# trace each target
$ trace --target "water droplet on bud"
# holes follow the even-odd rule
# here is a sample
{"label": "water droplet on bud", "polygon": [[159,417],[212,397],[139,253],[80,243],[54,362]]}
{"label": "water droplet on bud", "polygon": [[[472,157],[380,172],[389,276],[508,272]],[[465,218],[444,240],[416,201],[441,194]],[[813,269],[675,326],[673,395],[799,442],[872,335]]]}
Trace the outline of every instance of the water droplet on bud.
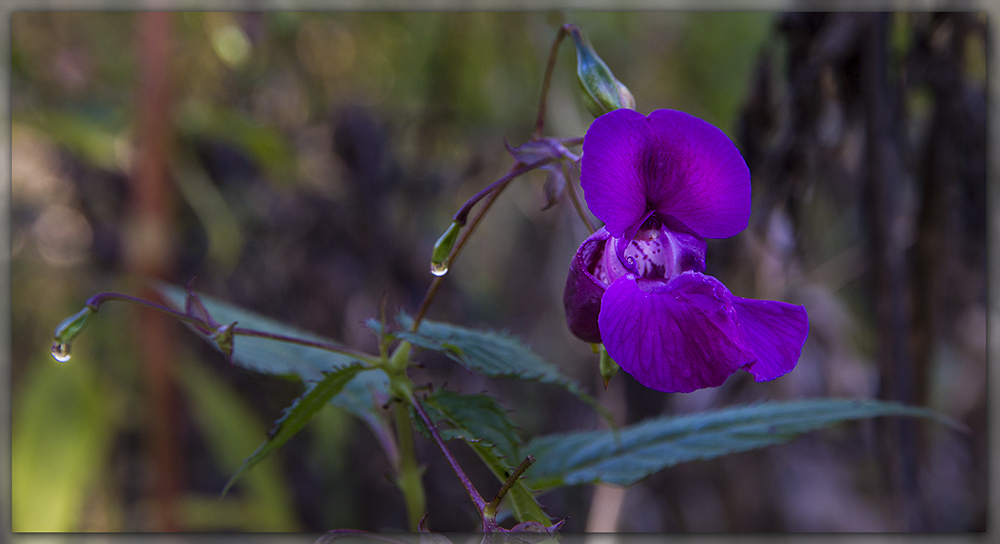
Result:
{"label": "water droplet on bud", "polygon": [[71,359],[71,355],[70,351],[71,347],[68,342],[53,342],[51,349],[51,354],[55,360],[62,363],[67,362]]}
{"label": "water droplet on bud", "polygon": [[457,222],[453,222],[442,236],[438,240],[435,244],[432,255],[430,270],[432,274],[439,277],[447,274],[449,267],[449,258],[458,236],[463,226]]}
{"label": "water droplet on bud", "polygon": [[435,276],[443,276],[447,274],[449,269],[447,263],[432,263],[430,269],[431,273]]}

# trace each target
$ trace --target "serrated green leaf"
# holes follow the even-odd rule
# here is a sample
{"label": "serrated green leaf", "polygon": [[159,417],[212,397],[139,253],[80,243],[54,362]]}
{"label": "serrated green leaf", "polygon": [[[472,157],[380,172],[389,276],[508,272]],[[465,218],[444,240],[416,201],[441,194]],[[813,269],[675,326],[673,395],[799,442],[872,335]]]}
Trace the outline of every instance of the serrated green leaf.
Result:
{"label": "serrated green leaf", "polygon": [[[233,362],[245,368],[262,374],[295,375],[308,382],[321,380],[324,374],[347,366],[357,360],[349,356],[331,352],[321,349],[262,338],[239,336],[234,339]],[[198,295],[204,306],[217,322],[227,324],[235,322],[241,327],[315,341],[338,344],[331,340],[210,297]],[[183,311],[187,294],[184,288],[158,283],[156,287],[174,308]],[[212,345],[217,344],[207,335],[194,331]]]}
{"label": "serrated green leaf", "polygon": [[[422,399],[421,403],[434,423],[447,423],[451,428],[440,429],[443,438],[450,439],[459,438],[471,443],[480,443],[496,448],[497,453],[515,466],[520,462],[519,450],[521,441],[517,434],[515,425],[509,419],[506,412],[495,399],[486,395],[464,395],[445,390],[440,390]],[[421,419],[413,414],[413,420],[418,422],[418,429],[425,437],[431,438]]]}
{"label": "serrated green leaf", "polygon": [[360,372],[367,368],[360,364],[353,364],[334,371],[318,382],[310,383],[303,395],[296,399],[290,407],[286,408],[269,433],[269,438],[259,446],[257,450],[247,458],[226,485],[222,492],[226,493],[231,485],[242,475],[285,443],[302,429],[315,413],[335,396]]}
{"label": "serrated green leaf", "polygon": [[[316,382],[323,379],[324,373],[343,368],[355,362],[354,358],[320,349],[261,338],[239,336],[234,339],[233,363],[258,373],[284,375],[296,375],[305,382]],[[391,441],[391,431],[377,409],[388,397],[388,379],[383,372],[369,372],[361,374],[345,386],[339,395],[333,397],[330,403],[349,412],[365,421],[381,442]],[[198,295],[204,307],[216,321],[227,323],[238,322],[240,327],[249,328],[327,343],[336,343],[332,340],[296,328],[236,306],[202,295]],[[187,290],[166,284],[156,284],[157,288],[171,306],[182,311],[185,306]],[[192,328],[196,333],[218,350],[217,343],[208,336]]]}
{"label": "serrated green leaf", "polygon": [[[266,430],[255,412],[226,381],[203,365],[189,359],[183,359],[178,376],[180,383],[192,408],[192,414],[216,463],[222,470],[235,471],[240,467],[247,452],[251,450]],[[286,532],[299,530],[291,490],[278,462],[262,462],[242,480],[240,497],[222,500],[212,497],[187,496],[181,500],[180,511],[185,528],[200,531],[222,530],[228,527],[248,531],[277,531]]]}
{"label": "serrated green leaf", "polygon": [[[439,428],[439,432],[444,440],[461,439],[467,442],[494,474],[501,484],[506,481],[507,476],[521,461],[520,452],[521,442],[516,433],[516,427],[508,418],[505,411],[494,398],[484,395],[464,395],[445,390],[440,390],[425,398],[421,402],[432,421],[439,425],[447,425],[451,428]],[[536,521],[548,525],[552,523],[535,499],[533,491],[521,480],[517,481],[508,493],[508,503],[512,509],[515,517],[519,522]],[[417,428],[426,438],[431,439],[430,433],[420,418],[411,414]]]}
{"label": "serrated green leaf", "polygon": [[619,429],[617,438],[612,431],[596,431],[550,435],[537,438],[529,443],[526,452],[535,456],[536,462],[528,473],[529,484],[538,489],[547,489],[559,486],[602,482],[626,487],[654,473],[687,461],[711,459],[733,453],[751,450],[786,442],[802,433],[845,421],[890,415],[934,418],[952,426],[956,423],[928,409],[888,402],[839,399],[817,399],[812,400],[766,403],[682,416],[657,418]]}
{"label": "serrated green leaf", "polygon": [[340,393],[332,398],[330,403],[350,413],[363,420],[371,429],[381,442],[392,441],[392,430],[385,419],[380,416],[379,407],[389,400],[389,383],[388,376],[383,372],[363,372],[348,383]]}
{"label": "serrated green leaf", "polygon": [[575,382],[561,373],[557,367],[548,363],[517,339],[504,333],[492,331],[482,331],[423,319],[417,332],[411,332],[412,318],[404,313],[396,317],[405,330],[396,333],[397,337],[422,348],[440,352],[470,370],[492,377],[511,377],[523,380],[559,385],[600,411],[599,404]]}

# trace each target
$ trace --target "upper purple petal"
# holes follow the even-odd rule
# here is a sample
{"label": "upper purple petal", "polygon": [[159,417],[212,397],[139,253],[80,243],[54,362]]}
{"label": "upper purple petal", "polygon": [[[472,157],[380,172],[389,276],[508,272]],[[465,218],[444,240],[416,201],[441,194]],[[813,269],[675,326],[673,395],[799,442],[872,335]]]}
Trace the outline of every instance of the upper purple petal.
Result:
{"label": "upper purple petal", "polygon": [[717,279],[695,272],[685,272],[668,281],[636,279],[634,275],[623,276],[610,285],[604,295],[598,320],[602,339],[609,354],[622,368],[645,386],[665,392],[689,392],[697,389],[721,385],[734,371],[755,360],[755,355],[744,343],[736,312],[727,289]]}
{"label": "upper purple petal", "polygon": [[759,382],[774,379],[792,370],[798,361],[809,330],[808,317],[804,307],[777,301],[748,299],[732,296],[731,300],[736,311],[740,325],[745,334],[744,341],[755,353],[756,360],[744,367]]}
{"label": "upper purple petal", "polygon": [[751,210],[751,190],[749,169],[735,145],[719,128],[686,113],[673,110],[656,110],[648,116],[655,142],[649,165],[650,173],[647,177],[647,196],[660,213],[672,215],[686,224],[702,237],[723,238],[736,235],[747,227]]}
{"label": "upper purple petal", "polygon": [[589,128],[584,138],[580,180],[589,209],[594,215],[605,223],[605,227],[614,237],[621,238],[627,228],[644,217],[647,211],[645,194],[646,186],[642,171],[637,167],[650,144],[652,137],[650,126],[643,115],[631,109],[617,109],[596,119]]}
{"label": "upper purple petal", "polygon": [[599,117],[589,128],[584,141],[581,169],[581,182],[589,208],[615,237],[619,237],[649,210],[676,218],[700,236],[714,238],[731,237],[746,228],[750,213],[750,180],[749,169],[736,147],[721,130],[702,120],[680,111],[658,110],[645,117],[633,110],[619,109]]}

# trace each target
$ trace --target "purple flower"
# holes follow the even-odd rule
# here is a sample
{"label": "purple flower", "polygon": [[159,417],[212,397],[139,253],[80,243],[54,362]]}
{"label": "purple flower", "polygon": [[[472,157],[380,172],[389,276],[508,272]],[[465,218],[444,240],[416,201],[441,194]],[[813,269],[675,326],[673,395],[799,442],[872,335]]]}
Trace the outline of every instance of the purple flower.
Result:
{"label": "purple flower", "polygon": [[665,392],[686,392],[719,385],[740,368],[752,373],[756,381],[770,380],[789,372],[797,362],[809,328],[805,308],[781,302],[737,298],[718,280],[705,274],[705,238],[723,238],[736,235],[747,227],[751,208],[749,170],[736,147],[718,128],[680,111],[658,110],[645,117],[632,110],[618,109],[596,119],[585,136],[580,179],[589,208],[606,226],[582,242],[571,264],[563,300],[570,330],[578,337],[592,343],[603,342],[610,356],[627,372],[645,386]]}

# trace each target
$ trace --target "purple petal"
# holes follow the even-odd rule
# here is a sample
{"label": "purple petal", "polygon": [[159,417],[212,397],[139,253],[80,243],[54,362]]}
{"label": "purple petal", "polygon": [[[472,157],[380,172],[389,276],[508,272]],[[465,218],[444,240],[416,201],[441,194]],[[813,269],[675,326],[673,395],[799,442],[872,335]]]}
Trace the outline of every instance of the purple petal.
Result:
{"label": "purple petal", "polygon": [[647,117],[653,139],[641,165],[645,168],[646,194],[649,202],[658,212],[675,217],[703,237],[722,238],[736,235],[747,227],[751,209],[751,190],[749,169],[736,147],[720,129],[702,120],[683,112],[672,110],[656,110]]}
{"label": "purple petal", "polygon": [[783,302],[748,299],[732,296],[731,300],[736,311],[740,325],[745,333],[744,342],[756,353],[756,360],[744,367],[758,382],[772,380],[792,370],[798,361],[809,330],[808,318],[805,308]]}
{"label": "purple petal", "polygon": [[689,392],[701,388],[719,386],[737,370],[755,359],[754,353],[744,345],[743,337],[729,291],[716,278],[693,272],[684,272],[668,282],[660,280],[636,280],[634,275],[623,276],[609,286],[603,298],[598,321],[602,339],[609,354],[622,368],[645,386],[665,392]]}
{"label": "purple petal", "polygon": [[627,228],[643,218],[647,211],[646,184],[642,171],[637,167],[650,145],[652,134],[646,118],[634,110],[618,109],[600,117],[593,122],[587,131],[583,145],[580,181],[589,208],[594,215],[605,223],[605,227],[613,236],[621,238]]}
{"label": "purple petal", "polygon": [[582,340],[593,343],[602,342],[598,326],[598,316],[601,306],[601,299],[608,284],[594,274],[602,260],[607,242],[611,236],[603,227],[586,239],[579,247],[571,262],[564,293],[564,307],[568,325],[571,332]]}

